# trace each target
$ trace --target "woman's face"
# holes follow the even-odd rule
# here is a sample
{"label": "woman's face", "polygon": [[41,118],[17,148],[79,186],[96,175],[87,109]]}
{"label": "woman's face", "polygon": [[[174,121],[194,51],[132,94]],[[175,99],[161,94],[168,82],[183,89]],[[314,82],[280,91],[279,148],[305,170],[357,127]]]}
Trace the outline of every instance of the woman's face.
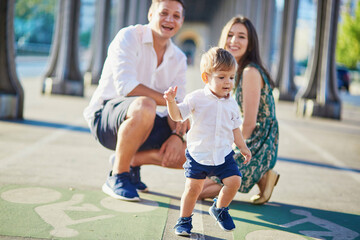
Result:
{"label": "woman's face", "polygon": [[231,28],[229,32],[227,37],[225,49],[231,53],[238,62],[242,57],[243,57],[247,50],[248,44],[248,32],[246,28],[243,24],[239,23],[235,23]]}

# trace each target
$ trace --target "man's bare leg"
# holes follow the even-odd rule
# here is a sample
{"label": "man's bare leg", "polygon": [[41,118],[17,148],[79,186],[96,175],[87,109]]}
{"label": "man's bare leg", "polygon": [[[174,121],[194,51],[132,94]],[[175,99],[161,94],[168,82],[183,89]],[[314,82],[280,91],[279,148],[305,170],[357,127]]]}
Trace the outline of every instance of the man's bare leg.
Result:
{"label": "man's bare leg", "polygon": [[150,98],[146,97],[139,97],[131,103],[129,107],[126,119],[120,126],[118,132],[118,136],[115,153],[115,161],[113,167],[113,174],[121,173],[125,172],[129,172],[130,168],[130,164],[132,159],[135,155],[138,149],[141,145],[146,139],[151,132],[156,114],[156,105],[155,101]]}

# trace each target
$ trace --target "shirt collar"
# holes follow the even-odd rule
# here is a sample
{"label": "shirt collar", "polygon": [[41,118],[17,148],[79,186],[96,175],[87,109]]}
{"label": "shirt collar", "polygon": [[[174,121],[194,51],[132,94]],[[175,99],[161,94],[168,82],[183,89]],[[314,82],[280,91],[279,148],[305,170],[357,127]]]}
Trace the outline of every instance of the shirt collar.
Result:
{"label": "shirt collar", "polygon": [[[149,25],[147,23],[145,29],[145,30],[142,41],[144,45],[145,44],[153,44],[153,38],[152,31]],[[174,51],[174,47],[173,43],[171,39],[169,39],[167,43],[167,48],[165,52],[164,57],[169,57],[173,55]]]}

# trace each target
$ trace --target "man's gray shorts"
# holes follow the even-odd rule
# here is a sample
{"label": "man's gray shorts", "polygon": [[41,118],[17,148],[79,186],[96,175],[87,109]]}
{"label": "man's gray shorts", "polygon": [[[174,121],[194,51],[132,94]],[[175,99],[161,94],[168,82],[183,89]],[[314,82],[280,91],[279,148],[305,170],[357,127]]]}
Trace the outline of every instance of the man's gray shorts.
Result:
{"label": "man's gray shorts", "polygon": [[[105,101],[103,105],[99,110],[95,112],[95,117],[90,129],[92,133],[99,142],[105,147],[112,150],[115,150],[117,139],[117,134],[119,126],[125,121],[126,114],[130,105],[137,97],[120,97],[109,101]],[[160,149],[161,145],[170,137],[172,131],[171,130],[168,123],[167,117],[159,117],[157,114],[156,116],[153,128],[148,138],[140,147],[138,151],[141,151],[155,149]]]}

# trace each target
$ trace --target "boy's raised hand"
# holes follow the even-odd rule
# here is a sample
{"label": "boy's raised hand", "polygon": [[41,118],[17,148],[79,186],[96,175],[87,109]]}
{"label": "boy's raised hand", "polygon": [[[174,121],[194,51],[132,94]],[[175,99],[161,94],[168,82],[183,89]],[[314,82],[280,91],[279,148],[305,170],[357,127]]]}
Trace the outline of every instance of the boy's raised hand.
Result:
{"label": "boy's raised hand", "polygon": [[177,86],[173,87],[175,88],[169,87],[169,88],[166,92],[165,90],[163,97],[164,97],[166,101],[171,102],[175,102],[175,99],[177,91]]}

